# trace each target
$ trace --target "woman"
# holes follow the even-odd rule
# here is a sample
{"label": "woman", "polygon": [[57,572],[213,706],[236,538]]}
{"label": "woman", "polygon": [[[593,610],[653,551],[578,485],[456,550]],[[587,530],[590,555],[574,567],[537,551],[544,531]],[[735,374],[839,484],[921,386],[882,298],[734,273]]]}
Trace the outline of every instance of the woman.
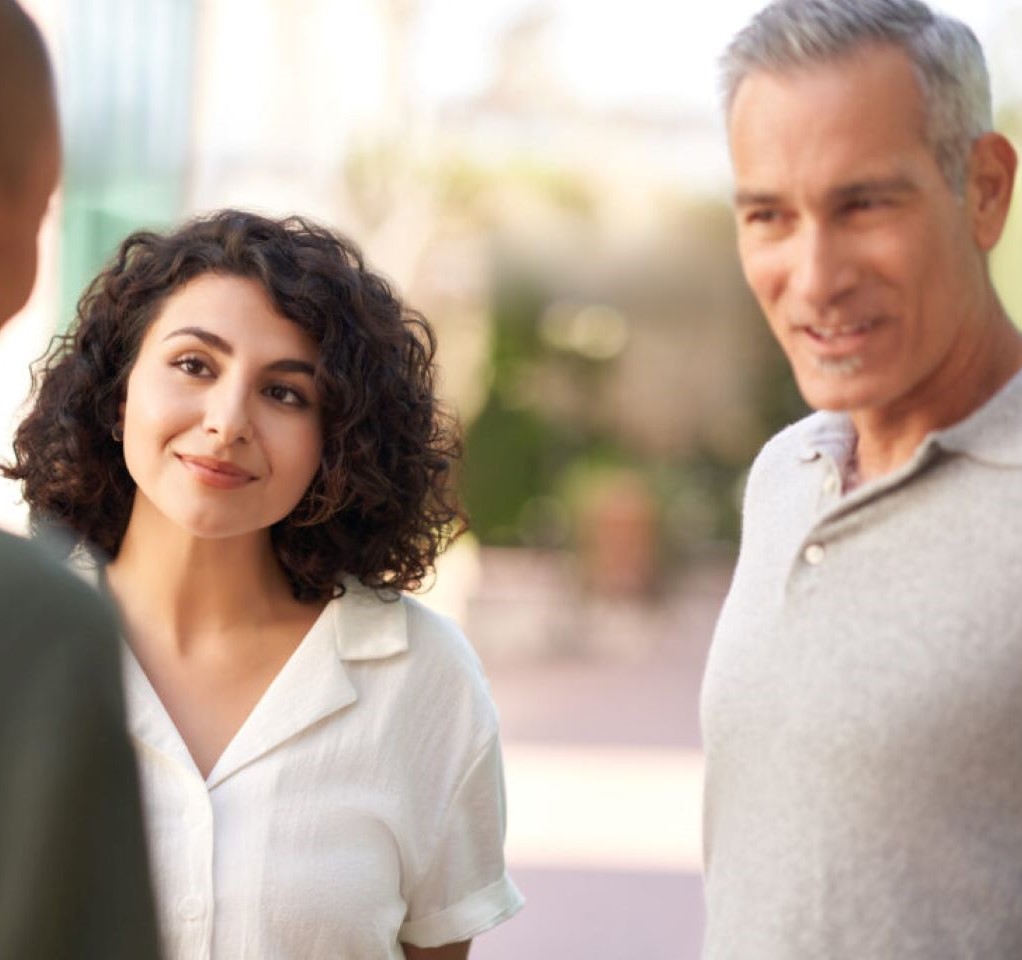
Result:
{"label": "woman", "polygon": [[165,235],[134,233],[81,299],[76,328],[57,344],[42,370],[35,407],[17,431],[11,477],[20,479],[36,522],[57,522],[110,558],[100,572],[126,623],[128,721],[138,752],[157,893],[168,958],[464,958],[471,938],[514,913],[522,901],[503,868],[503,781],[495,712],[476,658],[457,629],[400,592],[418,585],[460,517],[450,492],[449,468],[459,449],[434,399],[433,334],[422,316],[406,308],[346,240],[297,217],[278,221],[228,209]]}

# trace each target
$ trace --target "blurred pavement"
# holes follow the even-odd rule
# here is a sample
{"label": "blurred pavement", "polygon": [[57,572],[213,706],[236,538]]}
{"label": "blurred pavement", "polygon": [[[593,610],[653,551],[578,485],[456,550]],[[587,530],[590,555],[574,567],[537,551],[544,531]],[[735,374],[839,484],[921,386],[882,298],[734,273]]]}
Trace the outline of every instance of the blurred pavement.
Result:
{"label": "blurred pavement", "polygon": [[697,960],[701,943],[703,904],[699,870],[702,766],[698,724],[698,691],[706,650],[732,567],[725,559],[688,571],[659,591],[659,601],[594,602],[572,585],[576,577],[565,559],[520,551],[484,551],[476,591],[465,612],[465,627],[485,663],[502,720],[509,802],[508,860],[512,874],[528,901],[520,915],[475,941],[472,960],[635,960]]}

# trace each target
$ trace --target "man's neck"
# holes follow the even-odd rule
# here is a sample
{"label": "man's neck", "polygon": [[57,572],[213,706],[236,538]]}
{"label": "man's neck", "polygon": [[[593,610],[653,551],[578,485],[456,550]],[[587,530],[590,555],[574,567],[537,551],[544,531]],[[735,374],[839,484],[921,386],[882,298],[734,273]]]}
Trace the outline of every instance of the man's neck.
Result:
{"label": "man's neck", "polygon": [[858,482],[865,482],[892,472],[907,462],[927,435],[965,419],[988,402],[1022,367],[1022,336],[1005,315],[991,331],[990,336],[968,353],[962,352],[952,360],[954,371],[923,384],[892,408],[852,412],[851,416],[857,435],[855,458]]}

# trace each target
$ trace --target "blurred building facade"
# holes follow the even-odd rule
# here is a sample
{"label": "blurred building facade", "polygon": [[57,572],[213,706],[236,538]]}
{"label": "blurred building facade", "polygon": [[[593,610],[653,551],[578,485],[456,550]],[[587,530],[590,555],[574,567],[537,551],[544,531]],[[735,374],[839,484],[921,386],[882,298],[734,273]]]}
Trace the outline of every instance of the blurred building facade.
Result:
{"label": "blurred building facade", "polygon": [[[437,103],[419,89],[415,67],[426,0],[148,0],[28,0],[51,42],[60,83],[66,156],[63,192],[54,208],[38,298],[5,336],[0,416],[7,420],[29,388],[25,366],[71,319],[76,298],[127,231],[139,227],[163,227],[191,213],[228,205],[313,216],[355,237],[369,257],[438,328],[445,392],[467,427],[466,493],[483,543],[595,549],[591,526],[603,523],[601,503],[648,498],[634,513],[658,531],[649,546],[658,559],[675,559],[703,543],[734,538],[740,473],[765,435],[802,411],[799,400],[742,280],[735,255],[718,123],[712,97],[704,110],[587,102],[566,80],[550,41],[557,3],[534,4],[508,20],[494,46],[489,80],[471,94]],[[636,41],[656,24],[633,25]],[[13,506],[0,521],[17,524]]]}

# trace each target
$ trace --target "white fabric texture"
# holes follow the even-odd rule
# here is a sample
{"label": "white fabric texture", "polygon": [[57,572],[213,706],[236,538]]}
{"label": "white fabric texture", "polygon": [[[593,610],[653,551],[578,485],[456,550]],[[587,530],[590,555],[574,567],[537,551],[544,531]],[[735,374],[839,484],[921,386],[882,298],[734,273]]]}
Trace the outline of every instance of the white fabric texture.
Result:
{"label": "white fabric texture", "polygon": [[329,605],[271,684],[205,781],[136,659],[126,651],[125,668],[129,728],[137,748],[158,907],[167,960],[288,960],[403,958],[402,941],[426,948],[471,938],[514,914],[523,902],[503,866],[504,790],[497,717],[478,659],[457,627],[407,596],[389,601],[356,584]]}

